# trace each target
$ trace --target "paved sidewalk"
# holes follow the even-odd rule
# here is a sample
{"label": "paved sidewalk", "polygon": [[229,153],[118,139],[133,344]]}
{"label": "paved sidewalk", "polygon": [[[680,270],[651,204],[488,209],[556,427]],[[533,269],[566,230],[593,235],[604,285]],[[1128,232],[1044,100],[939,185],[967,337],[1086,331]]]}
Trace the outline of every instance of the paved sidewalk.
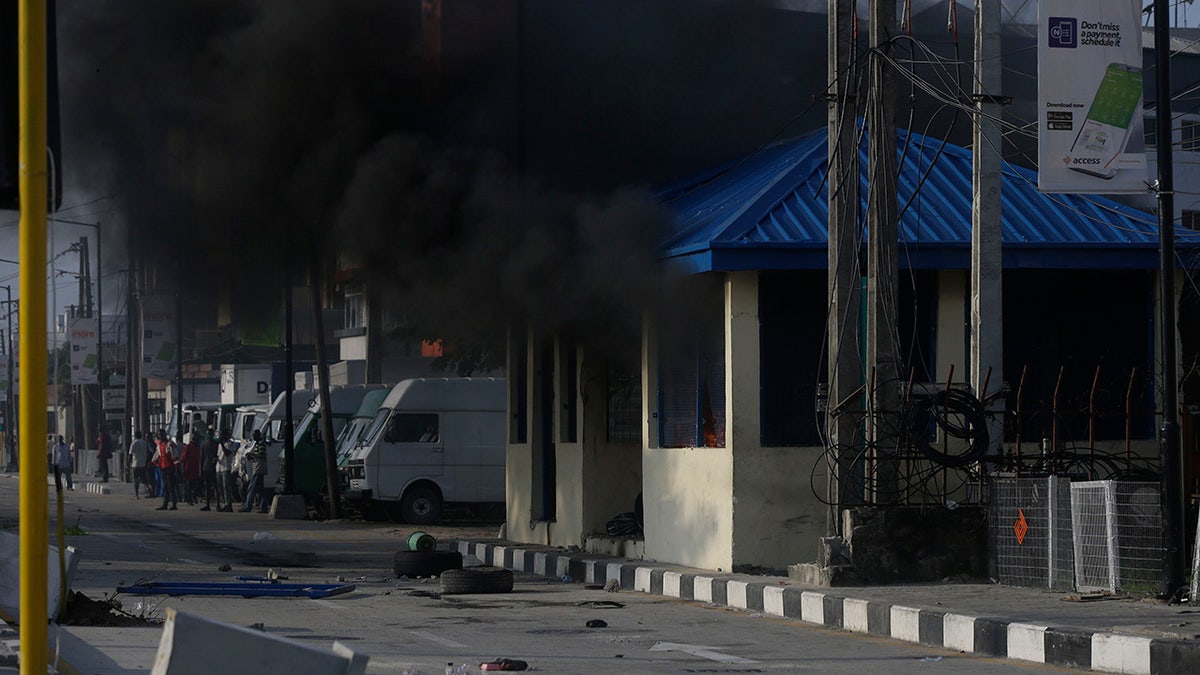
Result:
{"label": "paved sidewalk", "polygon": [[605,584],[614,579],[620,588],[731,607],[840,629],[967,652],[1061,666],[1119,673],[1156,674],[1200,673],[1200,607],[1168,606],[1160,601],[1132,598],[1082,600],[1076,595],[989,584],[943,584],[866,587],[819,588],[804,586],[785,577],[729,574],[646,561],[631,561],[577,551],[518,544],[501,540],[450,541],[451,549],[477,557],[485,564],[550,577],[565,577],[588,584]]}

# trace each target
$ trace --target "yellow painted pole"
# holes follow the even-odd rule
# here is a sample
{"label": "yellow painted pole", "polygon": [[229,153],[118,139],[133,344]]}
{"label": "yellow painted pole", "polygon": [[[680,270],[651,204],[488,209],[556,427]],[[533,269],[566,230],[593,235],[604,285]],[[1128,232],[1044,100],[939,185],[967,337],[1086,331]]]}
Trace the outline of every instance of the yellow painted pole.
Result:
{"label": "yellow painted pole", "polygon": [[19,272],[20,360],[22,371],[19,388],[20,553],[20,674],[25,675],[47,674],[48,618],[48,496],[46,456],[47,344],[46,234],[47,226],[47,138],[46,9],[44,0],[20,0],[18,12],[19,128],[19,187],[20,199]]}

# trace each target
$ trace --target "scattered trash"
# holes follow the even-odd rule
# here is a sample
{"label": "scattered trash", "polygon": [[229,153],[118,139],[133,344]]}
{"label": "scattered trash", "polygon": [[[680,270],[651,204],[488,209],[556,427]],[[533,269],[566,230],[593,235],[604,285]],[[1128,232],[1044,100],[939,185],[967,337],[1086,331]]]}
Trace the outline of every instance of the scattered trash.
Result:
{"label": "scattered trash", "polygon": [[944,658],[941,656],[934,657],[930,656],[927,656],[922,659],[923,662],[939,662]]}
{"label": "scattered trash", "polygon": [[620,589],[620,584],[619,580],[614,578],[607,580],[604,586],[604,590],[608,592],[618,592]]}
{"label": "scattered trash", "polygon": [[436,549],[436,539],[427,533],[420,531],[415,531],[407,539],[408,550],[413,551],[427,551]]}
{"label": "scattered trash", "polygon": [[271,541],[275,539],[275,535],[269,532],[258,532],[254,534],[250,543],[262,542]]}
{"label": "scattered trash", "polygon": [[621,608],[625,605],[621,603],[612,601],[586,601],[577,603],[576,606],[592,608]]}
{"label": "scattered trash", "polygon": [[947,500],[945,505],[948,510],[954,510],[958,507],[958,503],[953,500]]}
{"label": "scattered trash", "polygon": [[228,572],[232,570],[232,567],[228,564],[222,564],[218,569],[218,571],[224,572]]}
{"label": "scattered trash", "polygon": [[281,572],[272,568],[268,569],[267,576],[268,580],[287,580],[290,578]]}
{"label": "scattered trash", "polygon": [[489,662],[481,663],[480,668],[484,671],[525,671],[528,667],[527,662],[515,659],[500,658]]}
{"label": "scattered trash", "polygon": [[561,578],[561,582],[566,583],[573,583],[574,579],[568,574],[564,574]]}
{"label": "scattered trash", "polygon": [[[352,584],[285,584],[277,582],[262,583],[268,580],[258,578],[242,577],[243,581],[236,583],[202,582],[149,582],[132,586],[119,586],[116,592],[137,595],[187,596],[192,595],[258,597],[264,596],[281,597],[299,597],[320,598],[347,593],[356,589]],[[253,580],[259,583],[246,583]]]}
{"label": "scattered trash", "polygon": [[466,663],[456,666],[452,663],[447,663],[445,670],[445,675],[469,675],[469,668]]}
{"label": "scattered trash", "polygon": [[604,628],[608,626],[605,620],[599,619],[594,619],[586,622],[585,626],[589,628]]}

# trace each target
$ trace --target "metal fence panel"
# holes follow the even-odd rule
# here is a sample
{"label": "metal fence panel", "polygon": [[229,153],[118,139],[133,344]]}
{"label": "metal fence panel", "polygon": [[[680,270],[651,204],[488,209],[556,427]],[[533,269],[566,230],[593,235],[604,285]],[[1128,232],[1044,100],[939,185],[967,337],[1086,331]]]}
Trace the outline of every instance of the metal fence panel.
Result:
{"label": "metal fence panel", "polygon": [[997,580],[1003,584],[1063,590],[1070,590],[1074,584],[1074,555],[1071,543],[1071,505],[1068,479],[1052,476],[1039,478],[994,478],[990,486],[989,511],[989,532],[996,565]]}
{"label": "metal fence panel", "polygon": [[1071,484],[1071,505],[1074,541],[1076,584],[1080,590],[1101,590],[1113,592],[1155,593],[1162,578],[1163,566],[1161,509],[1158,484],[1115,481],[1085,481]]}

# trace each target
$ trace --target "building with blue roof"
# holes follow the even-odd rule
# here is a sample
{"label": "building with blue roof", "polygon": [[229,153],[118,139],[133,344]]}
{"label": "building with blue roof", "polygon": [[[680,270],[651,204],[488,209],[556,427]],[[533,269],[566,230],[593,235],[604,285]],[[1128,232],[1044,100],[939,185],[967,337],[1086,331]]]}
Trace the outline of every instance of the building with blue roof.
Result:
{"label": "building with blue roof", "polygon": [[[687,279],[686,299],[648,313],[642,342],[638,426],[640,446],[612,435],[613,401],[597,366],[603,359],[572,343],[512,335],[509,364],[517,415],[529,415],[533,437],[509,443],[509,523],[530,519],[529,533],[508,531],[508,538],[618,553],[719,570],[776,569],[814,557],[817,539],[826,534],[825,465],[821,387],[826,378],[828,190],[826,133],[822,130],[769,147],[660,191],[657,196],[675,217],[660,250],[660,259]],[[1045,442],[1061,446],[1092,442],[1101,450],[1155,453],[1157,223],[1153,214],[1105,197],[1038,193],[1035,172],[1005,164],[1002,177],[1005,371],[991,376],[1008,387],[1006,414],[1006,448],[1023,439],[1028,454]],[[898,133],[899,303],[890,312],[910,388],[960,385],[968,378],[972,170],[969,149],[902,130]],[[594,536],[632,495],[643,494],[644,541],[618,545]],[[943,476],[932,483],[908,482],[905,498],[921,504],[971,500],[966,480]],[[866,140],[858,152],[859,238],[866,244]],[[1200,244],[1196,231],[1182,230],[1176,241],[1181,265],[1188,266]],[[537,402],[556,397],[583,406],[570,413]]]}

